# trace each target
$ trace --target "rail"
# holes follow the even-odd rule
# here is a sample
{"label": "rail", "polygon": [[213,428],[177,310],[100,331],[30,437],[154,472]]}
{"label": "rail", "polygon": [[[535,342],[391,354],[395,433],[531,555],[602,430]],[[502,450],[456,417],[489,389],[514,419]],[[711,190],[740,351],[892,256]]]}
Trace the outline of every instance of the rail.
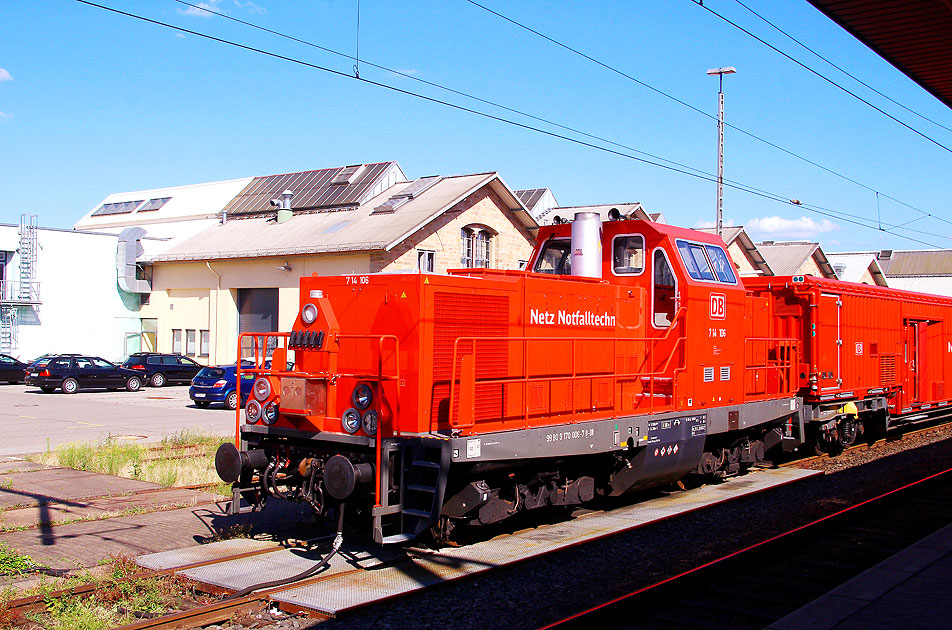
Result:
{"label": "rail", "polygon": [[[641,392],[632,394],[635,398],[648,399],[648,410],[656,410],[656,383],[670,382],[670,394],[663,395],[666,400],[670,398],[671,403],[665,403],[664,408],[672,406],[677,394],[677,375],[687,369],[684,364],[671,368],[671,362],[681,349],[682,354],[687,340],[684,334],[674,338],[673,331],[684,323],[685,308],[680,307],[664,335],[656,337],[588,337],[579,339],[559,337],[458,337],[454,343],[449,398],[448,421],[451,428],[473,428],[477,422],[475,411],[471,418],[462,419],[463,408],[475,402],[476,385],[517,385],[522,398],[522,416],[523,428],[529,427],[530,405],[530,383],[544,383],[567,382],[570,390],[570,422],[577,422],[577,416],[582,410],[577,403],[576,394],[579,383],[587,382],[592,383],[597,379],[610,379],[612,387],[611,409],[618,410],[623,406],[619,400],[624,383],[641,382]],[[521,375],[477,378],[474,357],[478,355],[477,346],[479,344],[519,343],[522,360]],[[571,344],[572,361],[570,374],[558,373],[530,374],[529,347],[531,343]],[[612,368],[599,370],[580,370],[578,363],[584,353],[578,352],[580,344],[607,344],[612,344]],[[641,343],[646,347],[642,364],[649,366],[648,370],[631,371],[619,368],[619,358],[627,361],[629,357],[619,351],[619,345],[629,345],[637,348]],[[660,367],[656,363],[656,347],[671,343],[670,351]],[[470,344],[472,351],[461,357],[462,344]],[[589,400],[594,408],[595,395],[593,386]],[[454,412],[458,406],[461,413]]]}
{"label": "rail", "polygon": [[[392,420],[399,415],[401,407],[401,377],[399,361],[399,339],[394,335],[365,335],[332,333],[327,342],[328,347],[332,342],[337,346],[343,341],[377,341],[377,374],[362,372],[342,372],[337,369],[336,360],[330,361],[327,371],[313,372],[285,369],[275,369],[273,362],[270,368],[264,367],[269,355],[273,358],[275,349],[280,348],[287,352],[287,343],[290,333],[272,332],[268,333],[242,333],[239,337],[239,354],[236,391],[239,403],[236,409],[236,446],[240,449],[241,408],[241,372],[272,375],[284,377],[324,378],[330,388],[339,378],[376,379],[380,383],[391,381],[395,383],[395,394],[391,414],[384,413],[384,404],[379,405],[377,433],[373,438],[375,453],[375,470],[376,506],[380,505],[381,488],[382,438],[386,426],[392,436]],[[242,370],[242,339],[252,339],[253,367]],[[385,374],[384,352],[389,342],[393,342],[394,374]],[[340,351],[327,348],[321,350],[307,349],[302,351],[325,352],[335,356]],[[385,389],[381,386],[378,390],[381,403],[387,400]],[[276,338],[273,347],[269,338]]]}

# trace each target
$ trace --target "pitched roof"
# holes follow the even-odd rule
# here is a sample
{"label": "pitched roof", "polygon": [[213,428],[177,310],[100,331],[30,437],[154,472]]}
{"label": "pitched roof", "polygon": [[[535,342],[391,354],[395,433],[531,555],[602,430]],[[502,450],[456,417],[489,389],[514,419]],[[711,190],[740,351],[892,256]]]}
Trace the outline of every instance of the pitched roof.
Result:
{"label": "pitched roof", "polygon": [[[316,209],[356,205],[394,183],[406,179],[395,161],[370,164],[362,164],[301,172],[281,174],[254,178],[223,210],[230,216],[275,211],[270,202],[287,189],[295,193],[290,203],[293,210]],[[395,171],[398,175],[396,180],[391,176]]]}
{"label": "pitched roof", "polygon": [[600,214],[602,221],[609,221],[609,214],[612,209],[617,210],[623,218],[628,218],[646,220],[652,220],[639,202],[632,203],[590,205],[588,206],[560,207],[554,208],[552,212],[566,221],[571,221],[576,213],[585,212],[596,212]]}
{"label": "pitched roof", "polygon": [[861,282],[868,271],[875,283],[880,286],[888,286],[886,279],[873,253],[831,253],[826,255],[833,266],[839,279],[850,282]]}
{"label": "pitched roof", "polygon": [[904,276],[952,276],[952,250],[912,250],[910,251],[885,251],[878,254],[877,259],[884,272],[890,278]]}
{"label": "pitched roof", "polygon": [[[763,275],[775,275],[774,271],[768,263],[765,257],[758,247],[749,236],[743,226],[722,227],[722,238],[728,246],[737,241],[738,246],[742,249],[753,267]],[[716,228],[695,228],[699,231],[712,234],[716,234]]]}
{"label": "pitched roof", "polygon": [[176,245],[152,260],[158,262],[215,259],[230,259],[307,254],[390,250],[436,218],[484,186],[490,186],[525,227],[531,230],[538,226],[518,199],[495,172],[442,178],[427,178],[396,184],[356,206],[296,213],[284,223],[277,223],[273,217],[260,215],[230,220],[210,228]]}
{"label": "pitched roof", "polygon": [[119,226],[214,218],[228,202],[251,182],[253,178],[241,178],[233,180],[110,194],[74,224],[74,229],[80,231],[94,230]]}
{"label": "pitched roof", "polygon": [[775,275],[782,276],[797,274],[804,264],[812,257],[826,278],[835,278],[836,274],[818,243],[798,242],[781,242],[765,241],[756,245]]}

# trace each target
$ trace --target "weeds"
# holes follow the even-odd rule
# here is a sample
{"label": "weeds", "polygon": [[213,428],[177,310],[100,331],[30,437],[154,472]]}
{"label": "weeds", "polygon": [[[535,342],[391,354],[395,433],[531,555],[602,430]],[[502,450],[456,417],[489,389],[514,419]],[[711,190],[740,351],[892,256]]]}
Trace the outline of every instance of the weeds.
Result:
{"label": "weeds", "polygon": [[165,487],[180,485],[218,484],[220,480],[215,472],[214,456],[219,446],[231,438],[196,433],[187,429],[162,439],[157,445],[130,444],[107,440],[97,444],[73,443],[62,445],[53,451],[36,455],[28,459],[36,462],[146,481]]}
{"label": "weeds", "polygon": [[[187,597],[192,583],[178,576],[157,574],[137,577],[142,571],[129,556],[117,556],[104,563],[95,575],[88,571],[56,583],[46,582],[27,592],[15,594],[9,591],[0,596],[0,617],[10,599],[27,595],[43,595],[47,611],[27,615],[29,621],[42,628],[78,630],[101,630],[127,624],[136,620],[136,615],[143,613],[161,613],[176,607]],[[84,595],[53,596],[54,591],[72,588],[81,585],[93,585],[93,593]],[[0,623],[8,624],[16,621],[3,619]]]}
{"label": "weeds", "polygon": [[20,554],[13,550],[5,543],[0,543],[0,574],[6,575],[15,574],[20,574],[31,570],[36,566],[32,559],[28,556]]}

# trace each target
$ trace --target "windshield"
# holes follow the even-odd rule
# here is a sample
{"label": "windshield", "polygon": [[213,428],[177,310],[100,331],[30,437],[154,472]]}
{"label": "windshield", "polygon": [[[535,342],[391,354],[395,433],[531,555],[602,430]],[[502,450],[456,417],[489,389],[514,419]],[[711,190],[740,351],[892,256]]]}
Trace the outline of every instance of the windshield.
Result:
{"label": "windshield", "polygon": [[545,243],[533,270],[538,273],[542,273],[562,275],[571,275],[571,240],[565,239],[556,240],[552,239]]}
{"label": "windshield", "polygon": [[225,371],[223,368],[213,367],[205,367],[198,372],[197,377],[200,378],[220,378],[225,375]]}

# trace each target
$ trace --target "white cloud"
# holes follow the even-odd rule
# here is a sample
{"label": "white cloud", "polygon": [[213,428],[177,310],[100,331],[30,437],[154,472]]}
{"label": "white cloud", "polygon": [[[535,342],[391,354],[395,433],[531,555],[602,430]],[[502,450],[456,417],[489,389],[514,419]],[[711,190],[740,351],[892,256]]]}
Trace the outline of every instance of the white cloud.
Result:
{"label": "white cloud", "polygon": [[249,13],[256,14],[263,14],[267,13],[267,9],[256,5],[250,1],[242,3],[238,0],[234,0],[234,4],[240,8],[247,9]]}
{"label": "white cloud", "polygon": [[[222,12],[220,5],[222,0],[210,0],[206,2],[197,2],[194,7],[190,6],[184,9],[180,9],[179,13],[185,15],[208,18],[214,17],[214,14],[208,11]],[[207,8],[209,11],[202,10]]]}
{"label": "white cloud", "polygon": [[[700,229],[708,229],[716,227],[716,222],[712,221],[704,220],[700,220],[695,223],[691,228]],[[725,227],[733,227],[737,225],[734,219],[724,219],[721,224]]]}
{"label": "white cloud", "polygon": [[826,219],[817,221],[810,217],[801,217],[797,219],[787,219],[777,216],[754,218],[746,223],[746,227],[749,232],[772,237],[778,240],[813,238],[819,234],[839,230],[839,225]]}
{"label": "white cloud", "polygon": [[12,75],[4,68],[0,68],[0,81],[12,81],[13,79]]}
{"label": "white cloud", "polygon": [[12,114],[10,114],[0,111],[0,120],[10,118],[12,118]]}
{"label": "white cloud", "polygon": [[[222,5],[225,0],[206,0],[201,2],[193,2],[194,6],[190,6],[183,9],[179,9],[179,14],[206,18],[215,17],[210,11],[218,13],[228,13]],[[266,9],[255,4],[251,1],[243,2],[239,0],[233,0],[233,4],[247,13],[254,14],[261,14],[268,13]],[[209,9],[207,11],[202,9]]]}

